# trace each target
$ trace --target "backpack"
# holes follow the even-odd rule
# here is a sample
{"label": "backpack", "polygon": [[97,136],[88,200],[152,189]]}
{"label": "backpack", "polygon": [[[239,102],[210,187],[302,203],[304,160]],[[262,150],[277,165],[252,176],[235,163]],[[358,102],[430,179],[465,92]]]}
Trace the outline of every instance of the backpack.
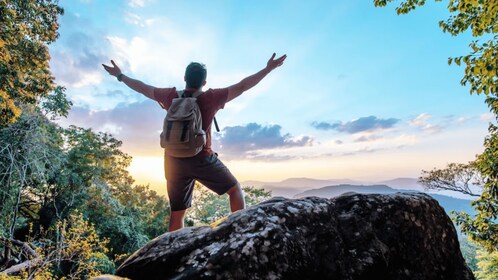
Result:
{"label": "backpack", "polygon": [[192,157],[198,154],[206,143],[206,133],[202,128],[202,116],[196,99],[204,92],[199,91],[192,94],[192,97],[184,96],[184,91],[177,91],[178,97],[173,99],[170,107],[167,112],[163,125],[163,130],[160,136],[160,146],[165,149],[165,153],[173,157],[185,158],[186,157]]}

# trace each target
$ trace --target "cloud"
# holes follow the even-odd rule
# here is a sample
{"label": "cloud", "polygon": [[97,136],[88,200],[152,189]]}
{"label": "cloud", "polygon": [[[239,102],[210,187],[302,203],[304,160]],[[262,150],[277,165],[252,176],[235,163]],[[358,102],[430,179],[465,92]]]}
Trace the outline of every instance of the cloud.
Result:
{"label": "cloud", "polygon": [[128,3],[129,6],[133,8],[141,7],[139,8],[141,8],[145,6],[146,2],[145,0],[130,0]]}
{"label": "cloud", "polygon": [[416,117],[410,121],[409,120],[409,125],[413,127],[417,128],[422,131],[428,133],[433,134],[441,132],[443,130],[443,126],[439,125],[432,124],[428,121],[431,117],[431,115],[427,113],[422,113]]}
{"label": "cloud", "polygon": [[137,156],[160,156],[159,135],[162,128],[162,123],[166,113],[157,103],[150,100],[125,105],[121,104],[111,110],[95,111],[86,108],[78,107],[73,107],[70,112],[68,118],[60,120],[61,125],[66,126],[70,124],[86,128],[91,128],[96,131],[110,133],[116,138],[122,141],[126,152],[131,153]]}
{"label": "cloud", "polygon": [[135,75],[139,79],[147,79],[143,81],[159,87],[163,86],[182,85],[185,66],[192,61],[196,61],[200,59],[209,66],[210,61],[215,61],[217,50],[217,37],[215,29],[206,24],[201,25],[197,22],[193,22],[188,26],[181,25],[172,21],[165,17],[150,18],[146,19],[133,13],[125,13],[125,20],[134,27],[139,26],[139,32],[136,31],[125,37],[108,34],[105,39],[110,45],[111,52],[123,71]]}
{"label": "cloud", "polygon": [[244,126],[234,126],[224,128],[220,136],[216,137],[212,147],[220,149],[226,157],[234,159],[240,158],[251,159],[287,159],[290,157],[279,155],[277,156],[272,152],[265,154],[264,150],[298,147],[311,146],[313,142],[312,138],[308,136],[293,137],[289,134],[282,134],[280,125],[263,125],[255,123],[250,123]]}
{"label": "cloud", "polygon": [[127,21],[129,23],[140,26],[145,26],[144,22],[140,16],[136,14],[130,12],[126,12],[125,15],[125,21]]}
{"label": "cloud", "polygon": [[345,132],[351,134],[368,131],[372,131],[392,128],[400,120],[394,118],[384,119],[380,119],[374,116],[369,116],[367,117],[363,117],[350,121],[344,123],[342,122],[331,123],[323,122],[313,122],[312,125],[315,128],[321,130],[335,130],[341,132]]}
{"label": "cloud", "polygon": [[[161,150],[159,143],[159,137],[165,113],[156,102],[148,100],[129,104],[122,104],[110,110],[94,111],[81,107],[73,107],[70,112],[68,118],[58,121],[63,126],[75,125],[86,128],[91,128],[96,131],[110,133],[117,139],[122,141],[125,152],[138,156],[160,156]],[[308,136],[294,137],[289,134],[282,134],[280,125],[262,125],[255,123],[251,123],[244,126],[225,127],[220,134],[213,133],[213,149],[218,152],[222,152],[225,159],[247,159],[263,161],[278,161],[292,159],[296,156],[278,153],[273,150],[278,149],[309,146],[313,145],[313,139]]]}
{"label": "cloud", "polygon": [[69,12],[60,18],[61,24],[61,32],[66,35],[56,42],[54,46],[50,48],[51,59],[50,66],[52,73],[56,78],[56,82],[67,87],[75,87],[77,88],[86,86],[99,84],[103,78],[103,72],[100,64],[107,60],[105,47],[108,45],[101,43],[105,41],[102,35],[94,28],[92,23],[72,13]]}
{"label": "cloud", "polygon": [[492,113],[485,113],[480,115],[480,120],[484,122],[488,122],[494,119],[495,117],[496,116]]}
{"label": "cloud", "polygon": [[363,148],[348,152],[343,152],[345,153],[340,154],[340,156],[352,156],[360,154],[368,154],[373,153],[384,150],[383,148],[378,148],[374,149],[367,147],[363,147]]}
{"label": "cloud", "polygon": [[360,137],[355,139],[354,142],[358,142],[356,143],[363,142],[371,142],[380,139],[384,138],[381,136],[375,135],[371,134],[373,135],[364,135]]}
{"label": "cloud", "polygon": [[470,117],[459,117],[457,118],[456,118],[455,122],[459,124],[463,124],[471,119]]}

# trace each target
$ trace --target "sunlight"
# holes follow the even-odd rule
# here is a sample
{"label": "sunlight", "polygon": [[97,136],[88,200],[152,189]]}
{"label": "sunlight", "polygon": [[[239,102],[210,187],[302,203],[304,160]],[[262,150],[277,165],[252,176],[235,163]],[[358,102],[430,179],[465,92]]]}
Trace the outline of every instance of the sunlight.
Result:
{"label": "sunlight", "polygon": [[162,157],[143,157],[137,156],[133,158],[133,159],[128,169],[131,175],[135,180],[135,184],[141,184],[145,185],[149,184],[151,189],[161,194],[166,195],[166,182],[164,178],[163,159]]}

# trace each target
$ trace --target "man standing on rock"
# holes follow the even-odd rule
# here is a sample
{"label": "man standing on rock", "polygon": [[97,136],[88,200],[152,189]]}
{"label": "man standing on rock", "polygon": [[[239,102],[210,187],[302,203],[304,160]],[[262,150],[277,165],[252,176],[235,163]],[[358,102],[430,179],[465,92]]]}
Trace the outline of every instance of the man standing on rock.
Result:
{"label": "man standing on rock", "polygon": [[[266,66],[258,72],[227,88],[215,89],[209,89],[197,97],[197,101],[202,117],[202,128],[206,133],[206,143],[198,154],[192,157],[182,158],[173,157],[165,154],[164,159],[164,167],[171,213],[169,224],[169,231],[173,231],[184,227],[185,210],[191,206],[192,195],[195,181],[198,181],[213,191],[220,195],[228,193],[232,213],[245,207],[244,195],[240,185],[236,179],[211,149],[211,125],[217,111],[224,108],[225,103],[229,102],[257,84],[272,71],[284,63],[286,54],[276,59],[274,52]],[[123,74],[118,66],[111,60],[112,66],[102,65],[107,72],[132,89],[159,103],[163,109],[169,110],[174,98],[178,98],[178,93],[175,87],[171,88],[158,88],[146,84]],[[206,82],[207,71],[204,64],[193,62],[186,67],[184,79],[186,83],[184,93],[188,95],[201,91]]]}

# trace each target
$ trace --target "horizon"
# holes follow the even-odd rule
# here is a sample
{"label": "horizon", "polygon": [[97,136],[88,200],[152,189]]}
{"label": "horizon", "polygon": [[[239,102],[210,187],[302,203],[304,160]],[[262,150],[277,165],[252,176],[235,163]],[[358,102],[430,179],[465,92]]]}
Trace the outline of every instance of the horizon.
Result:
{"label": "horizon", "polygon": [[[428,3],[408,15],[396,15],[394,3],[383,8],[375,8],[372,1],[357,0],[338,3],[331,1],[277,1],[258,3],[212,1],[209,6],[190,1],[170,3],[154,0],[126,0],[118,2],[87,0],[71,1],[63,0],[59,2],[66,12],[60,19],[60,38],[49,46],[51,57],[50,67],[57,83],[66,87],[68,97],[74,104],[67,119],[57,121],[63,126],[71,124],[111,134],[123,142],[122,150],[134,158],[129,170],[137,184],[148,184],[161,195],[166,193],[163,165],[162,150],[159,146],[159,135],[165,113],[158,104],[132,91],[105,72],[101,65],[113,59],[127,75],[158,87],[183,87],[183,69],[190,61],[202,61],[208,66],[207,88],[227,87],[263,68],[272,53],[289,56],[284,65],[273,72],[257,86],[228,104],[216,114],[222,133],[213,132],[213,147],[239,181],[281,181],[291,177],[301,177],[327,180],[338,177],[361,181],[384,181],[397,178],[419,178],[421,171],[444,167],[449,162],[469,162],[481,151],[488,124],[493,118],[484,102],[484,96],[469,95],[469,88],[459,85],[465,68],[447,64],[447,58],[469,54],[470,33],[454,37],[441,31],[437,22],[449,17],[444,3]],[[184,17],[194,13],[196,18]]]}

